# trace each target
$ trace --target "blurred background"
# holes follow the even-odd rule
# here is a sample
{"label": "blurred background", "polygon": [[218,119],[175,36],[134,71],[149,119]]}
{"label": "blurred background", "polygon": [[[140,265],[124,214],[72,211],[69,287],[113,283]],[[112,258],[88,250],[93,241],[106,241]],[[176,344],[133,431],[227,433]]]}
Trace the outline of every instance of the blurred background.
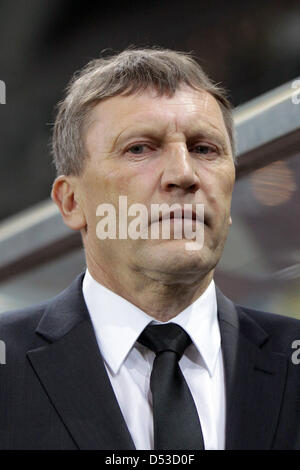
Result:
{"label": "blurred background", "polygon": [[68,285],[76,275],[84,269],[84,257],[79,237],[65,229],[49,197],[55,172],[51,160],[49,148],[55,105],[63,96],[63,91],[73,73],[106,48],[108,53],[123,50],[127,45],[148,46],[156,45],[186,51],[192,51],[211,78],[225,86],[234,105],[238,148],[237,184],[234,191],[232,212],[233,224],[222,260],[217,270],[216,280],[224,293],[240,304],[300,318],[300,104],[292,100],[296,81],[300,76],[300,0],[206,2],[199,0],[185,1],[134,1],[94,2],[75,0],[1,0],[0,5],[0,78],[6,85],[6,104],[0,104],[0,189],[0,311],[35,303],[54,295]]}

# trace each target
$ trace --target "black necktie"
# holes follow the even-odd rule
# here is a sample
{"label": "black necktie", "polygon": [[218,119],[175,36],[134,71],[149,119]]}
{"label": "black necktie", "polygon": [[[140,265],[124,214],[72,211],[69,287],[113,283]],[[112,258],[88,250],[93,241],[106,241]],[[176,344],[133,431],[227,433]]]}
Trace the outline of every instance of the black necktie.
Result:
{"label": "black necktie", "polygon": [[180,326],[172,323],[162,325],[148,325],[138,339],[139,342],[153,351],[156,355],[153,365],[150,381],[150,385],[153,401],[154,441],[154,450],[195,450],[204,449],[203,439],[201,427],[195,404],[190,391],[179,366],[178,362],[187,346],[192,342],[189,336]]}

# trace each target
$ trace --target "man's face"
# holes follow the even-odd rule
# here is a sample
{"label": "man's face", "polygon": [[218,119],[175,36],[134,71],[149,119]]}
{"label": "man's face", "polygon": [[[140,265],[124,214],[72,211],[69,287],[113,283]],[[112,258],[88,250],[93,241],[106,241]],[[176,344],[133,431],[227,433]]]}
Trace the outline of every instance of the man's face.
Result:
{"label": "man's face", "polygon": [[[231,197],[235,176],[235,172],[230,143],[220,108],[216,100],[208,92],[195,90],[183,85],[171,98],[166,96],[159,97],[153,89],[129,96],[116,96],[101,102],[92,109],[84,135],[86,151],[88,155],[83,172],[77,179],[81,205],[85,214],[87,224],[84,242],[87,253],[101,268],[116,272],[129,269],[143,273],[153,279],[160,279],[167,283],[196,281],[212,270],[220,258],[227,235],[229,225]],[[127,205],[139,203],[147,207],[150,215],[152,204],[192,204],[193,209],[198,204],[204,204],[204,244],[202,249],[193,251],[185,250],[187,239],[151,239],[149,222],[149,237],[145,239],[113,239],[99,240],[96,234],[96,226],[100,219],[95,215],[99,204],[108,203],[115,207],[118,221],[119,195],[127,196]]]}

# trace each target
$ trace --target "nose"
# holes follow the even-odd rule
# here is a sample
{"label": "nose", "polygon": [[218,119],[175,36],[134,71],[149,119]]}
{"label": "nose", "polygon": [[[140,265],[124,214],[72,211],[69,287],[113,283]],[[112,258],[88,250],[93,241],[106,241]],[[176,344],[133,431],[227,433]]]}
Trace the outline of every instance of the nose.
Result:
{"label": "nose", "polygon": [[200,188],[199,179],[195,171],[194,165],[195,163],[190,155],[186,145],[182,143],[177,143],[170,146],[170,148],[165,152],[163,160],[163,171],[161,181],[161,186],[163,190],[169,192],[175,189],[182,189],[191,192],[195,192]]}

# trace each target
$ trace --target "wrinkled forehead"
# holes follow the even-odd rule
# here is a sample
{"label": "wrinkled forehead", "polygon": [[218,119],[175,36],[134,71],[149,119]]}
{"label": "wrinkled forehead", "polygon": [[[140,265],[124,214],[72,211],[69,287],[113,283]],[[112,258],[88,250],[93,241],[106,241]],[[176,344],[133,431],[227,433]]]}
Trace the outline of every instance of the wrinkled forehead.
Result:
{"label": "wrinkled forehead", "polygon": [[229,140],[221,109],[217,101],[211,94],[204,90],[196,90],[186,86],[181,86],[172,96],[166,95],[159,95],[155,89],[147,89],[140,92],[128,95],[119,95],[105,99],[97,104],[90,112],[86,129],[85,137],[88,139],[90,133],[106,136],[107,139],[114,138],[115,135],[137,126],[146,125],[157,129],[160,128],[162,132],[184,132],[193,131],[194,128],[211,128],[223,135],[226,140]]}

